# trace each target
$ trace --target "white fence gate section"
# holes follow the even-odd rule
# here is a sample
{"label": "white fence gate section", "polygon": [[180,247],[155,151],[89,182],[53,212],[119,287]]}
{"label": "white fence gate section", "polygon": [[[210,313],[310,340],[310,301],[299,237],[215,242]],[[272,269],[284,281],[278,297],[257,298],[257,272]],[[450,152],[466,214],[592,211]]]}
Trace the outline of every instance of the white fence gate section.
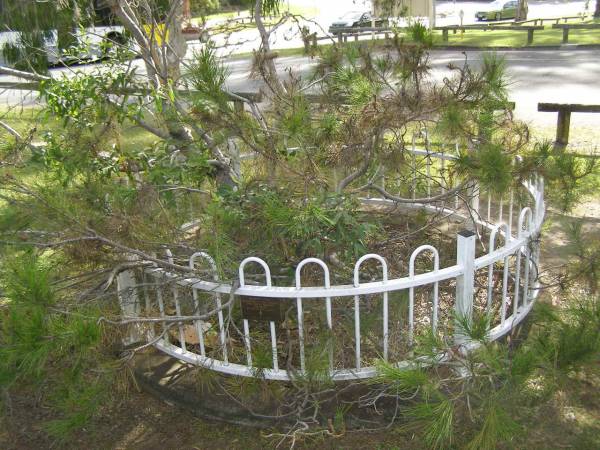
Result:
{"label": "white fence gate section", "polygon": [[[473,230],[457,233],[455,265],[440,268],[440,256],[435,246],[425,245],[415,249],[408,259],[409,271],[405,277],[389,279],[387,261],[378,254],[367,254],[355,262],[352,284],[331,285],[328,265],[320,259],[310,258],[301,261],[295,269],[295,285],[275,286],[268,263],[257,257],[245,258],[239,265],[239,287],[219,280],[213,259],[207,253],[196,253],[189,260],[190,268],[201,267],[212,272],[210,279],[201,279],[155,267],[138,272],[136,284],[131,286],[129,277],[118,287],[122,298],[136,304],[125,313],[130,316],[148,316],[175,317],[212,314],[210,318],[194,320],[192,324],[172,321],[170,331],[164,323],[143,331],[145,339],[159,350],[185,362],[226,374],[275,380],[288,380],[297,375],[318,372],[335,380],[363,379],[375,376],[374,360],[381,359],[400,364],[407,360],[418,336],[426,328],[438,336],[453,341],[467,350],[478,344],[468,339],[456,324],[456,316],[470,321],[475,315],[487,314],[490,323],[487,339],[496,340],[507,334],[528,315],[538,295],[539,236],[545,214],[543,178],[535,177],[501,198],[481,191],[476,185],[470,186],[468,198],[458,197],[452,201],[404,205],[471,221],[475,230],[489,232],[489,241],[482,246]],[[441,180],[436,184],[436,173],[442,173],[446,164],[454,155],[412,147],[413,171],[412,194],[415,199],[452,190]],[[261,322],[245,317],[238,298],[283,306],[284,311],[280,317],[266,317]],[[378,264],[381,270],[379,279],[360,282],[366,261]],[[302,278],[308,267],[322,271],[322,283],[318,286],[306,286]],[[431,267],[423,273],[416,273],[415,265],[418,260],[424,261],[423,255],[431,256]],[[248,268],[259,269],[262,276],[260,284],[248,282]],[[394,203],[382,197],[363,198],[364,203],[387,205]],[[394,182],[382,174],[380,183],[390,193],[394,188]],[[237,301],[228,303],[233,289]]]}

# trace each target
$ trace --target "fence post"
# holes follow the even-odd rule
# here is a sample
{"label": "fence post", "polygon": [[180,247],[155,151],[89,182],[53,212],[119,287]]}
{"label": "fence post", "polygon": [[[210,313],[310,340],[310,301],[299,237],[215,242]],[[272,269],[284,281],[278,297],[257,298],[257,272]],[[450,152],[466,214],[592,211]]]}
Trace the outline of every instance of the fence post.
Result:
{"label": "fence post", "polygon": [[[464,230],[457,234],[457,264],[462,268],[462,274],[456,278],[456,296],[455,313],[457,317],[470,322],[472,317],[474,290],[475,266],[474,268],[476,236],[472,231]],[[456,345],[464,344],[468,339],[465,335],[459,323],[456,323],[454,340]]]}
{"label": "fence post", "polygon": [[531,28],[527,30],[528,34],[527,39],[527,45],[532,45],[534,36],[534,30],[535,29]]}
{"label": "fence post", "polygon": [[241,180],[241,157],[239,148],[236,143],[234,139],[230,138],[227,141],[228,148],[228,152],[231,159],[231,165],[234,177],[238,180]]}
{"label": "fence post", "polygon": [[563,29],[563,33],[562,42],[563,44],[567,44],[568,42],[569,33],[569,29],[568,27],[564,27]]}
{"label": "fence post", "polygon": [[478,182],[474,181],[469,188],[468,192],[469,198],[470,207],[474,214],[474,217],[477,217],[479,213],[480,201],[480,187]]}
{"label": "fence post", "polygon": [[[121,272],[116,276],[117,288],[117,294],[122,315],[128,317],[139,317],[141,304],[137,287],[137,283],[134,270],[130,269]],[[142,341],[142,334],[139,325],[134,325],[129,328],[127,335],[123,339],[123,344],[128,345]],[[132,257],[130,261],[136,261]]]}
{"label": "fence post", "polygon": [[570,123],[571,111],[567,109],[559,109],[558,114],[557,125],[556,142],[556,146],[560,148],[565,148],[568,144],[570,127]]}

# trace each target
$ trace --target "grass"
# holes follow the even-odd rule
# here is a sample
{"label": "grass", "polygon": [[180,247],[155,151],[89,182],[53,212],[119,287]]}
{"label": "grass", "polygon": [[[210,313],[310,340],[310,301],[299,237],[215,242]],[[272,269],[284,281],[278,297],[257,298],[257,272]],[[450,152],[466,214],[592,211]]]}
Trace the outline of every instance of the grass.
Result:
{"label": "grass", "polygon": [[[441,31],[434,31],[435,45],[450,46],[497,47],[523,47],[527,46],[527,31],[495,30],[486,31],[484,30],[466,30],[465,32],[449,33],[449,42],[443,42]],[[562,29],[553,29],[548,23],[543,30],[534,31],[533,47],[562,45]],[[569,44],[587,45],[596,44],[600,45],[600,30],[571,29],[569,33]],[[573,24],[582,23],[580,20],[568,21]],[[583,23],[600,23],[600,20],[596,20]]]}
{"label": "grass", "polygon": [[[43,122],[45,131],[51,131],[63,128],[63,124],[55,119],[48,118],[44,115],[39,107],[20,107],[12,109],[0,108],[0,119],[8,124],[21,134],[26,135],[31,130],[38,127]],[[124,130],[123,135],[124,139],[121,143],[126,151],[139,151],[148,146],[159,138],[146,131],[138,127],[125,123],[123,126]],[[4,129],[0,128],[0,143],[4,141],[13,142],[12,138]],[[34,135],[33,142],[42,140],[42,137],[39,132]],[[0,144],[0,150],[2,145]]]}
{"label": "grass", "polygon": [[[443,42],[442,31],[438,30],[433,31],[434,47],[471,47],[486,48],[509,47],[519,48],[557,46],[562,45],[562,29],[552,29],[550,25],[545,25],[546,29],[534,32],[534,40],[531,46],[527,45],[527,31],[495,30],[468,30],[454,34],[449,32],[449,42]],[[600,30],[581,30],[571,29],[569,35],[569,44],[582,45],[600,45]],[[275,49],[280,57],[304,55],[304,47],[294,47],[296,48]],[[361,40],[360,43],[368,43],[375,47],[383,44],[384,40],[379,38],[374,40]],[[243,52],[232,55],[238,58],[251,57],[253,52]],[[584,23],[600,23],[600,19],[595,19]],[[354,45],[354,38],[350,37],[347,45]],[[319,44],[319,48],[333,45],[329,43]],[[580,20],[572,20],[567,23],[582,23]],[[404,34],[405,42],[411,42],[410,38]]]}
{"label": "grass", "polygon": [[[600,152],[600,128],[592,124],[582,125],[577,123],[578,118],[576,115],[571,121],[568,150],[584,154],[596,154]],[[546,125],[531,125],[531,131],[537,140],[549,140],[554,141],[556,136],[556,124],[550,124]]]}

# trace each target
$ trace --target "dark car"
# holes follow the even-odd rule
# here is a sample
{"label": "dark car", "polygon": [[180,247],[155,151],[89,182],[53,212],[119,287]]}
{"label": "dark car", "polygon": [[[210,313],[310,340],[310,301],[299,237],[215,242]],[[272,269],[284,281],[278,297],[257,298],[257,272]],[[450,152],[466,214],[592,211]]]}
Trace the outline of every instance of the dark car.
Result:
{"label": "dark car", "polygon": [[476,12],[475,17],[479,20],[499,20],[516,18],[517,14],[518,4],[518,0],[496,0],[483,10]]}
{"label": "dark car", "polygon": [[[370,12],[358,12],[348,12],[332,23],[328,31],[333,34],[337,34],[349,28],[361,28],[373,26],[373,18]],[[388,25],[388,19],[375,18],[374,23],[375,27],[384,27]]]}

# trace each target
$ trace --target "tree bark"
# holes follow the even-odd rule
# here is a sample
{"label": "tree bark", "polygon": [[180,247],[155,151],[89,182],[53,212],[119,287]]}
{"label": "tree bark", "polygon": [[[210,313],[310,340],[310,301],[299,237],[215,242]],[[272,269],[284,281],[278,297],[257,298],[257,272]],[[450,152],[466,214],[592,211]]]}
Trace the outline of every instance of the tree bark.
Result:
{"label": "tree bark", "polygon": [[596,0],[596,5],[594,14],[594,18],[600,18],[600,0]]}
{"label": "tree bark", "polygon": [[175,92],[181,77],[181,63],[186,53],[187,46],[182,30],[184,15],[184,0],[172,0],[165,17],[159,21],[154,17],[154,11],[144,2],[135,3],[130,0],[112,0],[112,9],[136,41],[145,64],[150,84],[154,89],[166,95],[162,103],[161,116],[172,140],[176,143],[177,148],[183,156],[190,152],[198,151],[199,146],[186,123],[188,123],[201,141],[207,146],[218,162],[215,166],[217,183],[222,185],[235,186],[231,172],[230,159],[218,147],[210,136],[189,115],[187,111],[179,101],[165,98],[178,95]]}
{"label": "tree bark", "polygon": [[527,18],[528,8],[528,4],[527,0],[519,0],[518,4],[516,17],[515,20],[526,20]]}
{"label": "tree bark", "polygon": [[184,0],[183,5],[183,15],[184,23],[189,24],[191,24],[191,11],[190,0]]}
{"label": "tree bark", "polygon": [[258,51],[260,60],[259,64],[266,82],[276,94],[281,94],[286,91],[277,74],[276,67],[274,61],[274,55],[271,50],[269,40],[270,34],[267,30],[262,19],[263,4],[263,0],[256,0],[254,7],[254,19],[261,38],[261,47]]}

